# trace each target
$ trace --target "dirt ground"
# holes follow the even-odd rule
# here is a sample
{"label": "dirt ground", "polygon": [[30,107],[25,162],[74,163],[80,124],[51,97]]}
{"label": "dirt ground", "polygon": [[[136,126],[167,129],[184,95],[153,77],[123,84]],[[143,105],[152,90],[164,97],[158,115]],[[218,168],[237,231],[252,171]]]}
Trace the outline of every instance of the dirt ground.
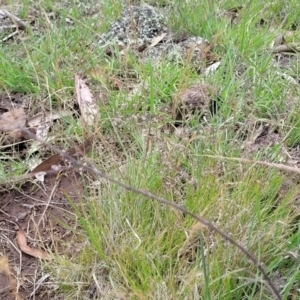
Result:
{"label": "dirt ground", "polygon": [[40,267],[40,263],[39,259],[21,252],[16,241],[16,234],[18,230],[18,225],[23,229],[27,237],[28,246],[45,250],[57,254],[61,253],[62,247],[62,242],[67,240],[74,234],[69,230],[64,228],[63,224],[74,226],[75,218],[71,211],[69,200],[77,202],[82,191],[82,176],[72,170],[59,176],[52,175],[46,178],[44,184],[29,182],[23,184],[23,186],[0,192],[0,256],[8,258],[8,266],[4,266],[0,264],[0,285],[0,299],[46,299],[64,299],[62,295],[58,295],[56,286],[51,281],[50,275],[43,273]]}

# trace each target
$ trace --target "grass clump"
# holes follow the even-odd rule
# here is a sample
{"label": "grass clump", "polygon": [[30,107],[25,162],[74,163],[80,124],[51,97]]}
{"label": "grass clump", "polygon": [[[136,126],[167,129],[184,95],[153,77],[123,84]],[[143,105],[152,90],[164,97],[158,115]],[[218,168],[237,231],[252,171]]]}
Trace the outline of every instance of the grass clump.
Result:
{"label": "grass clump", "polygon": [[[170,11],[167,22],[177,35],[184,33],[203,37],[212,42],[215,57],[221,58],[220,68],[212,75],[198,74],[191,66],[164,61],[157,67],[140,61],[135,54],[124,51],[110,57],[97,47],[99,36],[121,12],[121,7],[130,1],[95,1],[80,3],[76,1],[62,1],[59,5],[49,0],[39,2],[36,8],[45,13],[35,20],[36,25],[20,39],[1,44],[0,83],[1,93],[19,93],[31,97],[30,113],[42,107],[47,110],[72,110],[76,116],[73,100],[75,72],[87,77],[91,91],[105,90],[106,98],[98,102],[101,118],[96,125],[94,146],[89,158],[105,173],[139,189],[146,190],[184,206],[192,212],[209,220],[245,247],[264,264],[265,269],[284,299],[296,299],[299,294],[299,232],[298,173],[288,174],[274,167],[251,163],[251,159],[277,163],[298,164],[296,152],[299,142],[298,126],[299,88],[282,76],[286,71],[277,67],[268,47],[276,34],[299,30],[296,1],[290,1],[288,5],[276,0],[269,4],[252,1],[245,4],[234,21],[229,23],[223,13],[236,6],[236,1],[175,1],[172,7],[168,1],[153,2],[162,9]],[[66,250],[44,266],[66,299],[275,299],[257,268],[235,247],[215,233],[184,214],[99,178],[90,178],[86,180],[80,203],[71,203],[79,223],[74,230],[74,239],[66,242]],[[172,102],[176,94],[198,81],[210,84],[218,89],[217,112],[210,117],[193,116],[181,126],[176,126],[172,109]],[[61,119],[53,128],[53,134],[63,143],[62,136],[91,135],[91,130],[81,126],[70,117]],[[30,1],[25,1],[21,10],[23,19],[30,15]],[[4,164],[0,166],[0,178],[4,177],[10,162],[4,158]],[[71,244],[81,248],[72,257],[68,252]],[[299,78],[298,68],[294,68],[288,75]],[[19,163],[11,166],[11,172],[18,172]],[[237,161],[226,158],[242,159]]]}

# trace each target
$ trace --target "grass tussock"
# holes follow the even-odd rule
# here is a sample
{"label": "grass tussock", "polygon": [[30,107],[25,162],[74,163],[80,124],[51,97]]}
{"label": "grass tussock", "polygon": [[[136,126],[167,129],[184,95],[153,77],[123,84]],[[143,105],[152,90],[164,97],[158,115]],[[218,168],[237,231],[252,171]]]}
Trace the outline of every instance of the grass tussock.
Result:
{"label": "grass tussock", "polygon": [[[27,0],[16,9],[24,19],[34,17],[34,24],[21,37],[1,44],[0,59],[0,94],[21,94],[30,99],[27,113],[32,114],[41,109],[61,111],[74,108],[74,73],[85,76],[92,91],[97,95],[103,90],[106,96],[98,103],[101,116],[97,125],[94,146],[88,158],[102,171],[121,181],[140,189],[148,191],[184,206],[192,212],[209,220],[245,247],[262,262],[270,278],[284,299],[298,299],[300,278],[299,249],[300,239],[298,191],[299,187],[299,175],[256,164],[226,160],[219,157],[245,158],[300,165],[297,153],[299,142],[299,87],[282,77],[282,72],[299,80],[299,54],[295,55],[292,67],[278,71],[269,48],[277,33],[284,33],[289,44],[295,42],[299,36],[300,25],[298,1],[273,1],[269,3],[250,1],[244,4],[232,25],[221,13],[238,5],[236,1],[144,1],[169,12],[167,22],[176,34],[187,33],[205,38],[212,43],[214,55],[222,61],[219,69],[211,76],[198,75],[190,65],[164,62],[158,67],[143,63],[130,53],[109,57],[96,45],[100,35],[120,13],[124,4],[131,1],[56,1],[44,0],[37,3]],[[78,220],[78,226],[74,229],[74,239],[65,241],[65,251],[59,251],[53,261],[45,263],[43,267],[58,286],[58,291],[68,299],[275,299],[258,270],[240,251],[215,233],[184,214],[98,178],[88,178],[79,204],[71,203]],[[219,94],[217,112],[211,117],[193,116],[175,129],[171,103],[176,95],[199,80],[215,87]],[[51,134],[61,147],[68,148],[72,142],[93,133],[70,117],[63,117],[52,126]],[[20,175],[27,169],[26,160],[14,161],[6,160],[0,167],[0,177],[4,178],[7,168]],[[131,92],[137,84],[141,84],[137,92]],[[71,255],[73,247],[78,249]]]}

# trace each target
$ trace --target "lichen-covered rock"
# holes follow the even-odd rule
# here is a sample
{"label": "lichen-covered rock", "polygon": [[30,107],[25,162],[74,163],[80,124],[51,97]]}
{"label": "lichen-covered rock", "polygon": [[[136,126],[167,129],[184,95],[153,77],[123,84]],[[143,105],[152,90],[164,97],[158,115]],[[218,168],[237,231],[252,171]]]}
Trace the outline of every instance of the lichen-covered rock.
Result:
{"label": "lichen-covered rock", "polygon": [[122,13],[120,18],[115,21],[110,27],[108,31],[101,36],[99,43],[101,47],[105,47],[114,44],[120,46],[126,46],[128,45],[138,47],[145,45],[149,45],[154,37],[166,31],[167,29],[162,16],[156,12],[154,8],[148,5],[136,6],[132,5],[124,9]]}
{"label": "lichen-covered rock", "polygon": [[200,37],[191,36],[193,37],[188,37],[182,41],[174,42],[170,39],[163,43],[159,44],[154,47],[145,50],[144,55],[144,60],[159,61],[165,59],[170,62],[181,63],[191,63],[198,70],[200,62],[204,60],[206,55],[207,49],[209,49],[209,45],[208,41]]}
{"label": "lichen-covered rock", "polygon": [[[139,55],[144,63],[150,62],[154,66],[160,64],[162,61],[167,62],[183,64],[191,64],[198,72],[202,69],[204,61],[213,60],[209,55],[211,48],[208,41],[201,37],[186,35],[178,39],[165,24],[163,18],[151,5],[143,5],[139,6],[131,5],[124,9],[119,19],[112,23],[108,31],[102,35],[99,43],[100,47],[104,48],[107,54],[112,54],[116,45],[121,50],[125,48],[130,49]],[[158,38],[163,37],[156,43],[154,38]]]}

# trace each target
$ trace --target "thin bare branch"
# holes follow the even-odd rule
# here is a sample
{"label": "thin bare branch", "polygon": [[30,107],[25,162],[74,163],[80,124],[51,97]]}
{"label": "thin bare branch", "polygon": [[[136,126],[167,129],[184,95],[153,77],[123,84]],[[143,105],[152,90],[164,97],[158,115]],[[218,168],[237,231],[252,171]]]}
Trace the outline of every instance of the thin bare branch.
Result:
{"label": "thin bare branch", "polygon": [[25,22],[24,22],[19,18],[8,11],[3,9],[1,10],[3,13],[3,14],[10,18],[16,26],[17,27],[21,29],[25,29],[27,26]]}

